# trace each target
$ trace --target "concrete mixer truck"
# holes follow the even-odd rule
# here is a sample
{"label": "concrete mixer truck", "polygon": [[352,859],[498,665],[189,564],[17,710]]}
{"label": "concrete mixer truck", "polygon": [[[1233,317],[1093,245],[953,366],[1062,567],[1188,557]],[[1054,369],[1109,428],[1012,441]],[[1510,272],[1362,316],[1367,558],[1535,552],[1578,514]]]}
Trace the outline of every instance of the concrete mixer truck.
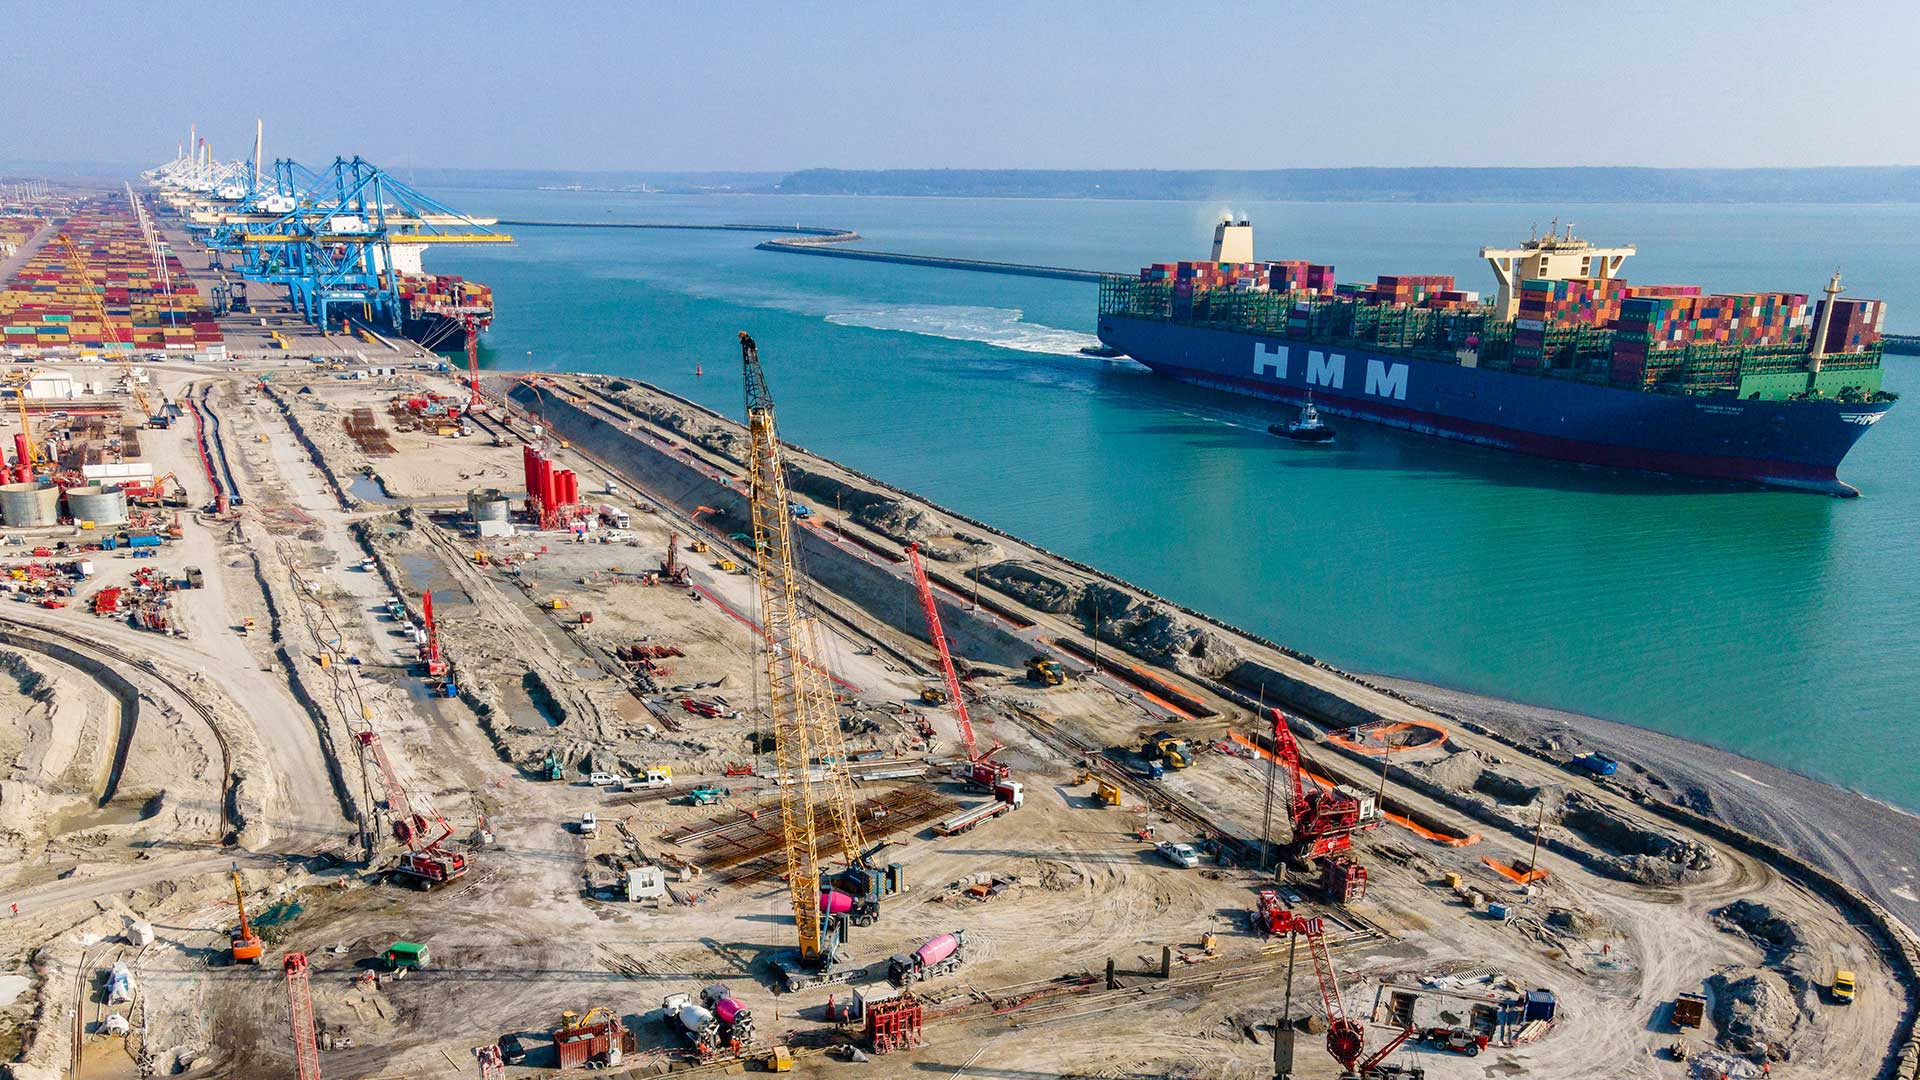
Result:
{"label": "concrete mixer truck", "polygon": [[896,986],[909,987],[914,981],[932,978],[956,970],[965,960],[965,934],[962,929],[930,939],[913,952],[892,957],[889,962],[888,980]]}

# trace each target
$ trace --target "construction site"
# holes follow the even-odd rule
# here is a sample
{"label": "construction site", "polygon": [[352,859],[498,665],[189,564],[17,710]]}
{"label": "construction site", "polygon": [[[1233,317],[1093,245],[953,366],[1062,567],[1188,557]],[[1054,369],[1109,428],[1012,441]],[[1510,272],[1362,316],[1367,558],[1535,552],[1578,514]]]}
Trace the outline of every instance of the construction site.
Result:
{"label": "construction site", "polygon": [[[1320,663],[780,441],[780,343],[724,340],[744,424],[632,379],[481,372],[472,359],[481,316],[451,306],[469,361],[451,364],[387,328],[406,314],[364,297],[345,319],[286,279],[232,308],[231,266],[256,283],[303,264],[285,251],[321,246],[338,272],[343,202],[295,227],[254,169],[222,175],[197,147],[145,193],[48,194],[2,272],[10,276],[81,214],[116,199],[197,293],[229,298],[191,348],[147,359],[129,335],[20,355],[4,425],[19,429],[0,501],[8,617],[0,628],[0,737],[13,764],[1,785],[0,1055],[13,1077],[539,1077],[597,1068],[616,1076],[774,1071],[827,1076],[1302,1078],[1914,1076],[1915,942],[1903,923],[1806,858],[1728,826],[1613,758],[1518,740]],[[421,201],[384,239],[402,247],[434,234],[489,238],[488,223]],[[391,251],[371,265],[372,290],[392,290]]]}

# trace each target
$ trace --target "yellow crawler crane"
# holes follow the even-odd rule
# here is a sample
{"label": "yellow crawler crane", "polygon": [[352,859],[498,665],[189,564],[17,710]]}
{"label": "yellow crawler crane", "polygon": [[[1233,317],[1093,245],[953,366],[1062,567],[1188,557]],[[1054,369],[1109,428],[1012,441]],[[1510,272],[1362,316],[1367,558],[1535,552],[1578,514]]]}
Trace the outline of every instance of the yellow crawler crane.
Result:
{"label": "yellow crawler crane", "polygon": [[798,933],[798,953],[775,958],[789,991],[834,981],[834,949],[821,908],[819,842],[827,832],[849,866],[860,864],[863,842],[839,729],[837,704],[824,661],[818,619],[806,610],[805,583],[795,563],[786,480],[773,403],[752,337],[740,333],[750,442],[749,479],[755,582],[761,608],[770,723],[774,737],[787,880]]}

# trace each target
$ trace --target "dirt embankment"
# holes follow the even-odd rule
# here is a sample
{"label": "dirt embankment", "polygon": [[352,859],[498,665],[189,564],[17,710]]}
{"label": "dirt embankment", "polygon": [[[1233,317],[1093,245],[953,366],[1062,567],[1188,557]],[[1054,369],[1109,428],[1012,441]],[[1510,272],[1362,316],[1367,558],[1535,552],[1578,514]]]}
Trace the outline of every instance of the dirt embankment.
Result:
{"label": "dirt embankment", "polygon": [[1037,610],[1073,617],[1089,633],[1142,659],[1192,675],[1216,679],[1242,665],[1244,657],[1227,636],[1167,605],[1134,595],[1099,580],[1057,571],[1030,560],[1012,559],[980,567],[967,575]]}
{"label": "dirt embankment", "polygon": [[[919,544],[927,557],[941,561],[972,564],[1000,558],[1004,551],[989,537],[959,528],[913,501],[861,486],[790,461],[786,472],[790,493],[796,498],[840,509],[861,525],[902,544]],[[651,423],[679,434],[685,441],[739,464],[745,464],[749,449],[747,438],[737,426],[722,423],[647,395],[626,390],[627,385],[616,380],[608,384],[609,396]]]}

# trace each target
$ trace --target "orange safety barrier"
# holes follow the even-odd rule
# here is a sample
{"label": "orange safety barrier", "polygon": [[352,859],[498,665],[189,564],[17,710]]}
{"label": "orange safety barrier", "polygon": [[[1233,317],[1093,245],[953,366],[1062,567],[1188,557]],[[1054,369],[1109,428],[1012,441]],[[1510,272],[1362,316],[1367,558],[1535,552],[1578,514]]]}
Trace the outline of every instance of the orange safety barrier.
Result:
{"label": "orange safety barrier", "polygon": [[1496,872],[1518,884],[1525,885],[1546,878],[1549,872],[1537,867],[1524,872],[1500,862],[1489,856],[1483,856],[1482,862]]}

